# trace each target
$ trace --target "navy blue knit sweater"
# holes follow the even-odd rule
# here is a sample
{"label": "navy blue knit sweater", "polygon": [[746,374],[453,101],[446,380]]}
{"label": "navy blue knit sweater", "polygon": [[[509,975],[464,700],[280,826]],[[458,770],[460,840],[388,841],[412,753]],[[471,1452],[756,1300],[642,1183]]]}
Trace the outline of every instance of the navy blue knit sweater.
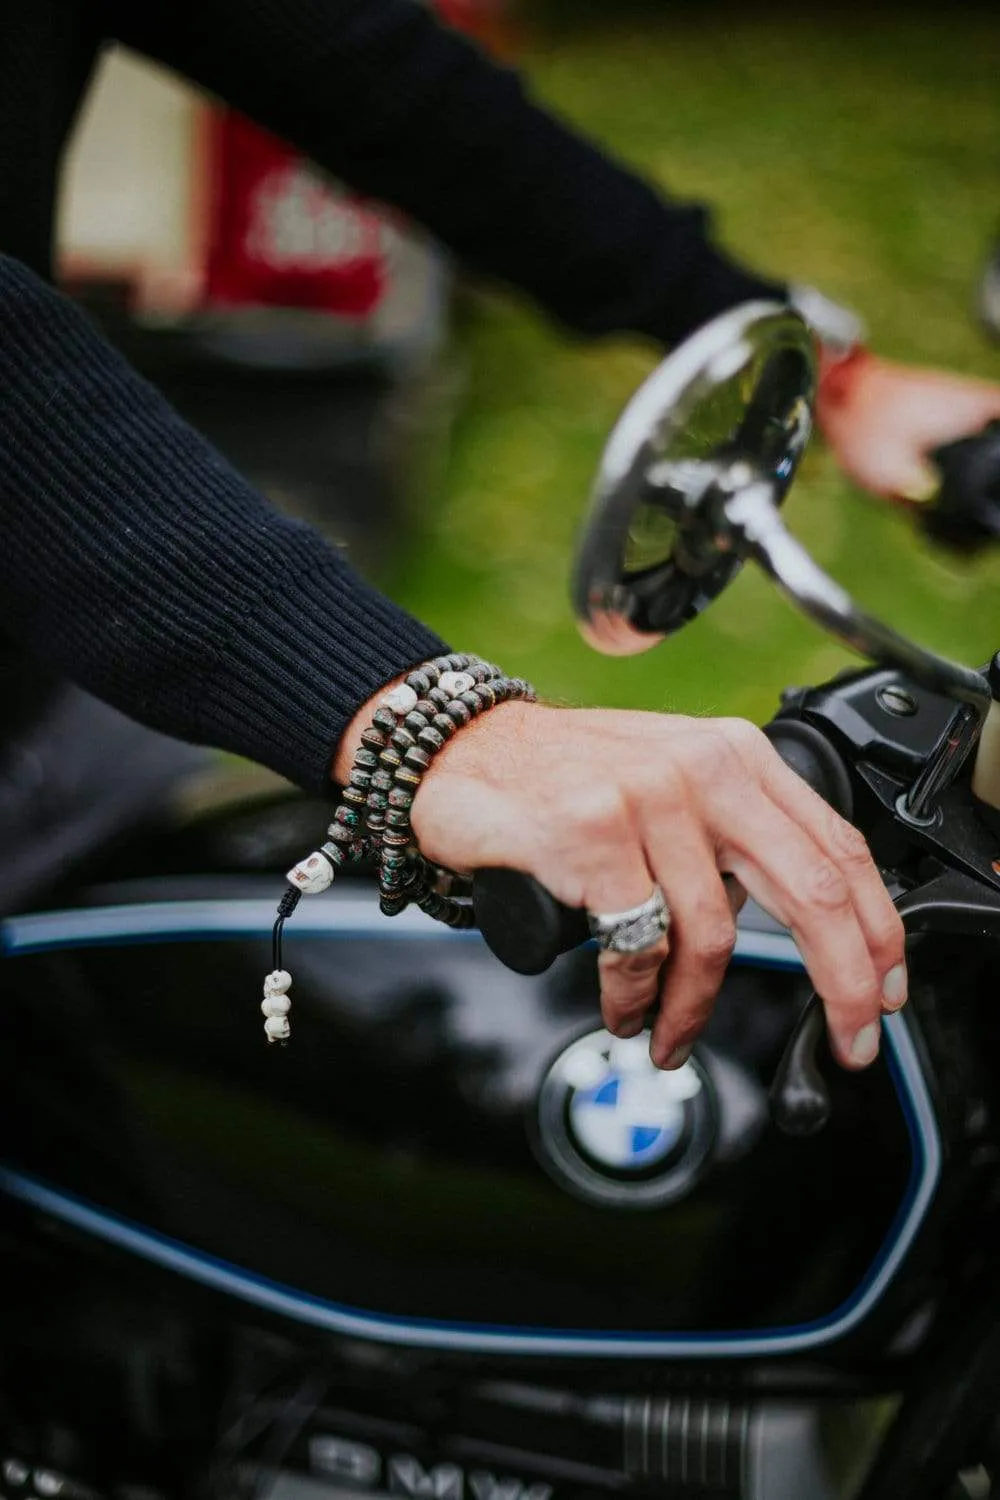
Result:
{"label": "navy blue knit sweater", "polygon": [[84,317],[46,284],[59,157],[101,44],[113,37],[167,64],[290,140],[343,180],[406,210],[474,268],[519,286],[566,325],[587,334],[636,331],[669,345],[713,314],[750,296],[781,296],[781,289],[741,270],[711,246],[702,209],[672,204],[526,99],[517,75],[492,63],[410,0],[9,0],[0,26],[0,631],[135,718],[184,738],[229,748],[268,764],[312,791],[325,788],[333,746],[357,707],[400,669],[443,647],[438,638],[368,586],[317,532],[277,515],[96,333]]}

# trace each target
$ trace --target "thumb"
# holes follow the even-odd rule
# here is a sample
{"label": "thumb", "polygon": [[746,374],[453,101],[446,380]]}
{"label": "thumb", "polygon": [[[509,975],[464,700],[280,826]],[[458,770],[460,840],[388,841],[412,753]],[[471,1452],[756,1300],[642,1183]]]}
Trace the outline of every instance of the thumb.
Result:
{"label": "thumb", "polygon": [[935,465],[927,458],[922,455],[914,455],[907,459],[901,470],[900,476],[894,487],[899,498],[914,504],[925,504],[934,499],[940,489],[941,477]]}

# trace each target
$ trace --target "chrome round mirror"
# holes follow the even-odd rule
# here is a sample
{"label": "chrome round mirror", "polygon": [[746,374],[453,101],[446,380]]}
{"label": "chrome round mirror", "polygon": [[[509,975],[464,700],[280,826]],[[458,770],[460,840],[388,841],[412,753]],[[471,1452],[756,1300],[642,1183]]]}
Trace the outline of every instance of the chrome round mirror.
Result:
{"label": "chrome round mirror", "polygon": [[627,405],[604,449],[590,507],[577,552],[572,587],[574,607],[585,639],[605,654],[630,654],[647,649],[700,613],[733,578],[742,563],[714,518],[722,496],[733,497],[740,485],[768,483],[778,504],[791,482],[811,432],[816,373],[813,338],[800,316],[781,304],[755,302],[733,309],[699,330],[655,370]]}

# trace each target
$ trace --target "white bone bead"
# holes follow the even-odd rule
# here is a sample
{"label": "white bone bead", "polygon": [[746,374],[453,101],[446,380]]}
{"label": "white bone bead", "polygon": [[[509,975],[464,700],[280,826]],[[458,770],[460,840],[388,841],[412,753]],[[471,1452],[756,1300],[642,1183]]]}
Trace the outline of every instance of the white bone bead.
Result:
{"label": "white bone bead", "polygon": [[292,982],[291,974],[283,970],[274,970],[264,978],[264,995],[281,994],[285,993],[290,989]]}
{"label": "white bone bead", "polygon": [[290,1009],[290,998],[285,994],[270,994],[265,996],[260,1008],[265,1017],[270,1017],[287,1015]]}
{"label": "white bone bead", "polygon": [[381,705],[400,715],[404,715],[412,710],[418,701],[418,694],[414,689],[405,683],[401,683],[389,691],[381,701]]}
{"label": "white bone bead", "polygon": [[447,671],[442,673],[438,683],[438,687],[453,698],[458,697],[461,693],[471,690],[475,685],[475,680],[469,673]]}
{"label": "white bone bead", "polygon": [[271,1016],[266,1019],[264,1029],[269,1041],[286,1040],[290,1034],[290,1025],[286,1016]]}
{"label": "white bone bead", "polygon": [[317,894],[326,890],[333,883],[334,873],[332,865],[318,850],[289,870],[286,878],[304,894]]}

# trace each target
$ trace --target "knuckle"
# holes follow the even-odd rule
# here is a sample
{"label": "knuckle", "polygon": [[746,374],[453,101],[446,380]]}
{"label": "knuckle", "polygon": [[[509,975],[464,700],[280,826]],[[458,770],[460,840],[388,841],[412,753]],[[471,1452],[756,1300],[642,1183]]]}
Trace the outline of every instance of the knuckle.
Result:
{"label": "knuckle", "polygon": [[669,1014],[669,1030],[672,1046],[691,1045],[696,1041],[705,1025],[711,1008],[710,1002],[700,1005],[689,1000],[680,1007],[671,1007]]}
{"label": "knuckle", "polygon": [[620,839],[624,827],[628,820],[624,798],[616,786],[605,785],[591,787],[585,797],[575,798],[566,815],[565,822],[575,841],[583,840],[597,844],[606,844]]}
{"label": "knuckle", "polygon": [[688,758],[687,769],[698,781],[716,784],[726,781],[730,782],[746,772],[740,755],[726,731],[717,726],[711,730],[706,729],[691,735],[687,743]]}
{"label": "knuckle", "polygon": [[849,888],[840,870],[833,861],[821,859],[814,862],[805,873],[800,884],[797,898],[800,909],[807,911],[818,909],[826,914],[842,914],[851,908]]}
{"label": "knuckle", "polygon": [[728,916],[724,920],[720,919],[704,926],[696,935],[692,945],[693,957],[699,965],[714,970],[726,967],[731,959],[736,943],[736,925]]}
{"label": "knuckle", "polygon": [[720,725],[731,746],[741,754],[753,757],[759,756],[767,746],[768,742],[762,730],[750,721],[739,717],[730,717],[721,720]]}
{"label": "knuckle", "polygon": [[635,768],[630,780],[630,794],[637,807],[645,813],[651,806],[668,811],[681,805],[684,801],[685,791],[683,778],[677,767],[668,759],[657,760],[652,757],[645,757]]}
{"label": "knuckle", "polygon": [[831,1003],[837,1008],[862,1019],[879,1011],[881,1007],[881,995],[879,983],[873,971],[841,975],[837,985],[836,995],[831,998]]}
{"label": "knuckle", "polygon": [[872,866],[872,858],[867,841],[858,829],[841,818],[836,817],[831,820],[829,831],[829,840],[835,855],[842,865],[852,872],[860,873]]}
{"label": "knuckle", "polygon": [[884,914],[874,925],[874,943],[880,956],[890,963],[901,959],[905,951],[905,929],[902,919],[887,897]]}
{"label": "knuckle", "polygon": [[668,946],[665,936],[655,944],[638,952],[632,953],[604,952],[600,956],[599,965],[602,975],[610,972],[615,979],[624,981],[647,982],[656,975],[667,955]]}

